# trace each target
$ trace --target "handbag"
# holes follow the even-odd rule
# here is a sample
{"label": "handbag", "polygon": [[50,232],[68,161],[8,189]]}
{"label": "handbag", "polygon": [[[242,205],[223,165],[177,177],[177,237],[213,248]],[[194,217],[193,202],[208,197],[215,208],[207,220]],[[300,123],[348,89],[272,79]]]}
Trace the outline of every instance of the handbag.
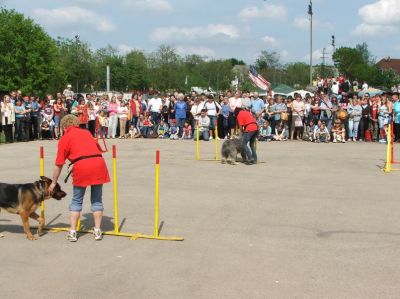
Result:
{"label": "handbag", "polygon": [[297,116],[295,122],[295,127],[303,127],[303,122],[301,117],[299,116]]}
{"label": "handbag", "polygon": [[286,112],[281,112],[280,115],[281,120],[287,121],[288,119],[288,113]]}

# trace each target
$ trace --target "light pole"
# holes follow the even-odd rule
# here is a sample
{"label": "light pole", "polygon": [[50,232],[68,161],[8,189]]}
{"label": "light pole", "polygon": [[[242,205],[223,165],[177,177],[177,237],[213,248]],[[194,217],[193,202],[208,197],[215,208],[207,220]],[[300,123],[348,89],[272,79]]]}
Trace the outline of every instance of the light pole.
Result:
{"label": "light pole", "polygon": [[313,28],[313,13],[312,4],[312,0],[310,0],[310,2],[308,6],[308,13],[310,17],[310,87],[312,87],[312,81],[313,63],[312,53],[313,45],[313,36],[312,32]]}
{"label": "light pole", "polygon": [[80,42],[79,35],[75,35],[76,54],[76,59],[78,63],[78,69],[76,71],[76,92],[79,92],[79,87],[78,83],[79,77],[79,63],[80,59],[79,54],[79,50]]}

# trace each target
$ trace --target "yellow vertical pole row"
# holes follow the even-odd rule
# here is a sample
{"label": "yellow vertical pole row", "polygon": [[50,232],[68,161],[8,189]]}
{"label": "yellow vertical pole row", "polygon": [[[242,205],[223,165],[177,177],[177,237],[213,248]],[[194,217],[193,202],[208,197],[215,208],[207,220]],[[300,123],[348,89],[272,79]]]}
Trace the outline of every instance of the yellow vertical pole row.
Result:
{"label": "yellow vertical pole row", "polygon": [[153,236],[155,237],[159,237],[159,230],[158,226],[159,220],[159,185],[160,165],[160,152],[158,149],[156,152],[156,166],[155,185],[155,200],[154,219],[154,229]]}
{"label": "yellow vertical pole row", "polygon": [[114,206],[114,233],[118,234],[119,232],[119,227],[118,208],[118,199],[117,180],[116,161],[116,147],[114,144],[112,148],[113,168],[113,186]]}
{"label": "yellow vertical pole row", "polygon": [[[44,148],[42,145],[40,148],[40,177],[44,176]],[[44,220],[45,214],[45,208],[44,201],[42,201],[40,207],[41,212],[41,216]]]}
{"label": "yellow vertical pole row", "polygon": [[196,160],[200,160],[200,156],[199,137],[200,136],[199,131],[199,126],[197,123],[196,130]]}
{"label": "yellow vertical pole row", "polygon": [[385,167],[384,171],[388,173],[389,172],[391,172],[391,136],[390,129],[391,131],[391,126],[389,123],[388,130],[389,134],[386,134],[387,140],[387,154]]}
{"label": "yellow vertical pole row", "polygon": [[218,119],[215,124],[215,160],[218,161],[219,159],[218,152],[219,154],[218,138]]}

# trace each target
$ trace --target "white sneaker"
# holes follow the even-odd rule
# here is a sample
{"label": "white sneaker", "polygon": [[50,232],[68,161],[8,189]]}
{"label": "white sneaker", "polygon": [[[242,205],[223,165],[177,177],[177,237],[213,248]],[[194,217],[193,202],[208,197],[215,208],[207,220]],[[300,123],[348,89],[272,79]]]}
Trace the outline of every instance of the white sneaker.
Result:
{"label": "white sneaker", "polygon": [[101,229],[94,228],[93,231],[94,237],[96,241],[102,240],[102,233]]}
{"label": "white sneaker", "polygon": [[213,140],[213,138],[214,137],[210,136],[209,140]]}
{"label": "white sneaker", "polygon": [[67,235],[67,240],[71,242],[76,242],[77,240],[77,232],[75,231],[70,230]]}
{"label": "white sneaker", "polygon": [[218,137],[215,139],[220,140],[220,138]]}

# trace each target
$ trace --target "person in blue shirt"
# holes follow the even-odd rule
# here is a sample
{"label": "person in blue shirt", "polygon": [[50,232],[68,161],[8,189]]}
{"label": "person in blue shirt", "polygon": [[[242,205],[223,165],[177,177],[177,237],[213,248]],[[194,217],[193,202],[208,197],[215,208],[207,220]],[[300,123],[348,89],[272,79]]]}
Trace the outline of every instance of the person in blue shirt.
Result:
{"label": "person in blue shirt", "polygon": [[398,94],[397,92],[392,94],[393,107],[394,125],[395,142],[399,142],[400,140],[400,109],[399,92]]}
{"label": "person in blue shirt", "polygon": [[[274,105],[273,108],[273,115],[272,128],[274,131],[276,127],[278,127],[279,122],[280,124],[281,117],[281,113],[283,112],[287,112],[287,107],[285,103],[283,103],[283,98],[282,96],[278,96],[277,101]],[[284,120],[287,121],[287,120],[288,119]]]}
{"label": "person in blue shirt", "polygon": [[184,100],[184,95],[181,93],[180,92],[177,96],[177,100],[174,107],[175,114],[176,124],[179,128],[179,137],[181,137],[183,129],[183,128],[186,118],[187,105],[185,101]]}
{"label": "person in blue shirt", "polygon": [[254,93],[254,97],[251,101],[251,111],[254,117],[257,119],[264,113],[265,109],[265,105],[264,101],[260,98],[258,93],[256,92]]}

